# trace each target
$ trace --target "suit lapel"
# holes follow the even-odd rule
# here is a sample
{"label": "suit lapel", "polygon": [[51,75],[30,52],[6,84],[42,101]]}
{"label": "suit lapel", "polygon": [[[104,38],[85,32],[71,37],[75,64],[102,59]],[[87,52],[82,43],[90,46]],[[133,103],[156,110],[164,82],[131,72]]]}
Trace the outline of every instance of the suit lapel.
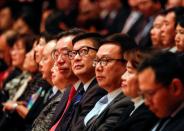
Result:
{"label": "suit lapel", "polygon": [[54,123],[58,121],[58,120],[61,116],[61,115],[63,112],[65,108],[68,98],[71,88],[71,86],[67,87],[67,88],[62,97],[56,108],[55,114],[54,117],[54,121],[53,119]]}

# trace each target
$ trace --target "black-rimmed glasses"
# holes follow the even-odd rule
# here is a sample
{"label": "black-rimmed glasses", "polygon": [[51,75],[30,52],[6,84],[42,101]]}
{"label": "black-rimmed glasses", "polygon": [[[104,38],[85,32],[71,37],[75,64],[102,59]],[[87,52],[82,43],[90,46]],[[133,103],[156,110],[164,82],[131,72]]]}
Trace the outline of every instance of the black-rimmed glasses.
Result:
{"label": "black-rimmed glasses", "polygon": [[84,46],[86,47],[82,47],[78,50],[69,51],[69,55],[68,53],[69,57],[69,59],[72,59],[70,60],[74,59],[74,58],[78,53],[80,57],[81,56],[84,56],[88,54],[90,49],[96,51],[97,51],[97,49],[92,47]]}

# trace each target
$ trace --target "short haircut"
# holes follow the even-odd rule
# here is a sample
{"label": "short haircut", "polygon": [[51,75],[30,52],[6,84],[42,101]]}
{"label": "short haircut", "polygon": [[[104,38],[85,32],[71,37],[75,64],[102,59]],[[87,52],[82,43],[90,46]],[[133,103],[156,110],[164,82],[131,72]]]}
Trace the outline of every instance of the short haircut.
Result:
{"label": "short haircut", "polygon": [[158,53],[157,53],[150,58],[146,59],[139,65],[138,72],[139,73],[145,70],[146,69],[150,68],[154,71],[155,75],[155,82],[157,82],[165,86],[166,87],[168,87],[174,78],[179,78],[184,85],[184,73],[181,62],[180,61],[177,55],[171,52],[160,52]]}
{"label": "short haircut", "polygon": [[75,43],[81,40],[88,39],[92,41],[94,46],[96,46],[94,47],[98,49],[100,46],[100,41],[101,41],[103,37],[98,33],[83,33],[78,35],[72,40],[72,44],[75,45]]}
{"label": "short haircut", "polygon": [[138,48],[138,47],[136,43],[133,38],[132,38],[125,34],[117,33],[112,35],[111,35],[107,37],[103,40],[101,41],[101,45],[108,44],[114,44],[120,46],[122,53],[123,53],[128,50],[136,48]]}
{"label": "short haircut", "polygon": [[73,35],[74,36],[80,34],[85,33],[85,31],[79,28],[73,28],[67,31],[64,31],[58,34],[57,36],[57,40],[58,40],[65,36]]}
{"label": "short haircut", "polygon": [[181,17],[184,13],[184,7],[173,7],[175,8],[170,8],[166,10],[161,11],[160,14],[163,15],[167,15],[169,13],[174,12],[175,16],[175,25],[176,27],[176,23],[177,19]]}

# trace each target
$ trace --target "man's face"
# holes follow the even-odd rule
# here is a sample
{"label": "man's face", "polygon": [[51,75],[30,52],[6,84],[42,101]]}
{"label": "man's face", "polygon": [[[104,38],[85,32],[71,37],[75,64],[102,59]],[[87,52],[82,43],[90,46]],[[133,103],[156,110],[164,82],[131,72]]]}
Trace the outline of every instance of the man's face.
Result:
{"label": "man's face", "polygon": [[68,79],[72,76],[74,75],[71,67],[71,62],[68,56],[68,51],[71,51],[73,48],[72,42],[73,36],[67,36],[62,38],[57,42],[56,49],[56,50],[54,54],[55,54],[55,58],[57,58],[56,62],[57,64],[58,70],[61,75],[63,75],[64,78]]}
{"label": "man's face", "polygon": [[93,62],[94,59],[96,55],[96,51],[92,49],[90,49],[87,47],[94,48],[95,48],[93,42],[89,39],[85,39],[81,40],[75,43],[74,48],[73,46],[73,51],[82,52],[81,54],[83,54],[83,52],[88,52],[84,54],[86,55],[79,55],[79,54],[78,52],[72,60],[71,59],[72,65],[72,69],[75,75],[76,75],[85,79],[86,77],[90,76],[94,76],[94,67],[92,66]]}
{"label": "man's face", "polygon": [[[120,88],[121,82],[121,75],[125,72],[126,68],[126,64],[121,62],[122,56],[122,54],[119,46],[117,45],[109,44],[105,44],[100,47],[97,53],[96,59],[98,63],[97,64],[95,70],[97,80],[99,85],[104,88],[109,92],[109,91],[113,91],[115,89]],[[100,61],[105,61],[107,62],[106,65],[102,65]]]}
{"label": "man's face", "polygon": [[176,46],[178,51],[184,51],[184,28],[178,24],[176,28],[176,32],[175,41]]}
{"label": "man's face", "polygon": [[[145,103],[149,108],[157,117],[162,118],[169,116],[172,112],[175,107],[173,100],[173,96],[171,92],[170,87],[165,87],[161,84],[157,82],[156,82],[155,78],[155,74],[152,68],[147,68],[138,75],[139,86],[141,91],[142,92],[145,99]],[[149,81],[148,79],[149,77]]]}
{"label": "man's face", "polygon": [[168,47],[172,45],[173,43],[174,45],[175,31],[175,14],[172,12],[171,12],[167,14],[164,19],[163,24],[161,28],[161,38],[163,46]]}
{"label": "man's face", "polygon": [[152,12],[154,6],[154,2],[151,0],[138,0],[138,8],[144,15],[149,16],[153,13]]}
{"label": "man's face", "polygon": [[155,19],[153,25],[153,29],[152,27],[150,34],[151,32],[151,36],[153,47],[159,47],[161,43],[161,30],[162,24],[164,20],[164,16],[158,15]]}
{"label": "man's face", "polygon": [[51,53],[55,46],[55,41],[50,41],[50,43],[49,41],[45,47],[44,47],[43,51],[42,58],[39,64],[40,65],[40,69],[42,74],[42,78],[49,81],[51,80],[51,69],[54,63],[53,59],[51,57]]}

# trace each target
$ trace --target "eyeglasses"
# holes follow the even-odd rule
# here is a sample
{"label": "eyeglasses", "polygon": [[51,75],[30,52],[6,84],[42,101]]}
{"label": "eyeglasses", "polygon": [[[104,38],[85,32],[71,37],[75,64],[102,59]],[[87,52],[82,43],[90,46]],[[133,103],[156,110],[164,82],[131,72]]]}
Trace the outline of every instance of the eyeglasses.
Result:
{"label": "eyeglasses", "polygon": [[163,87],[158,87],[158,88],[147,91],[139,91],[141,92],[137,93],[145,99],[150,99],[161,89],[163,89]]}
{"label": "eyeglasses", "polygon": [[119,61],[123,63],[127,62],[126,61],[125,59],[119,59],[107,58],[97,59],[97,58],[93,60],[93,67],[96,67],[99,62],[100,66],[104,67],[105,66],[110,62],[115,61]]}
{"label": "eyeglasses", "polygon": [[67,49],[59,50],[55,49],[51,52],[51,56],[53,60],[58,60],[59,56],[62,56],[63,60],[64,59],[68,58],[69,54],[69,50]]}
{"label": "eyeglasses", "polygon": [[80,56],[84,56],[88,54],[90,49],[96,51],[97,51],[97,49],[92,47],[84,46],[86,47],[82,47],[78,50],[69,51],[68,56],[69,54],[69,59],[72,59],[70,60],[74,59],[74,58],[78,53],[79,55]]}

